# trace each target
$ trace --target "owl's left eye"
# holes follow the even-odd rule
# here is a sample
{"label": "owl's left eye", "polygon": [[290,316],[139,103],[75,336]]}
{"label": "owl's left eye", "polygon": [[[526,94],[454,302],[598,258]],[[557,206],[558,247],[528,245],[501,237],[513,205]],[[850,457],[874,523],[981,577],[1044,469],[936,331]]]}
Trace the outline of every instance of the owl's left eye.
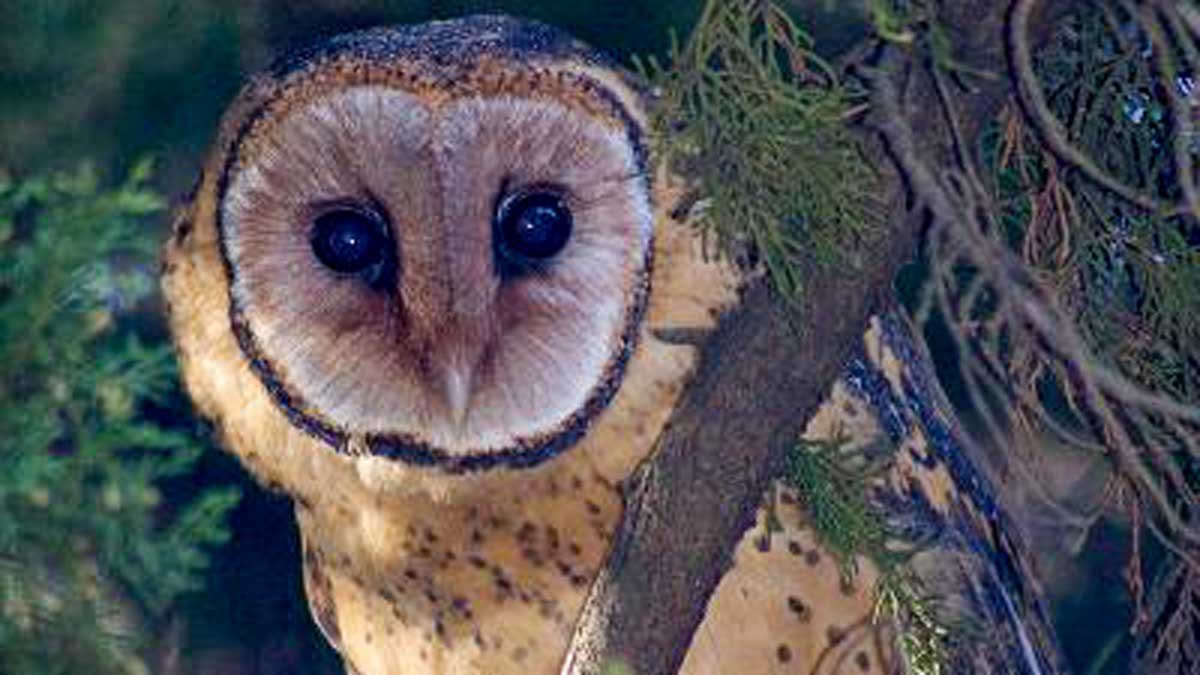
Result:
{"label": "owl's left eye", "polygon": [[353,208],[338,208],[323,213],[314,220],[310,238],[314,255],[323,265],[336,272],[348,274],[364,273],[372,278],[367,281],[374,281],[377,274],[387,263],[388,239],[386,235],[386,226],[371,214]]}
{"label": "owl's left eye", "polygon": [[560,190],[549,188],[531,188],[507,195],[500,200],[495,217],[495,233],[496,247],[502,262],[508,266],[524,269],[553,257],[564,249],[571,235],[573,227],[573,217]]}

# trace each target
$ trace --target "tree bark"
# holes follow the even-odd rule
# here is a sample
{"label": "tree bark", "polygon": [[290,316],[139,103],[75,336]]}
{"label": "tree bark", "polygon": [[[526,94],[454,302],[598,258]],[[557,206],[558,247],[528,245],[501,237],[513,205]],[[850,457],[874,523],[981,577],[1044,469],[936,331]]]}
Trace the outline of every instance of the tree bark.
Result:
{"label": "tree bark", "polygon": [[[562,673],[599,675],[611,664],[622,664],[638,675],[677,673],[718,582],[731,565],[733,549],[753,522],[764,491],[845,364],[871,317],[893,298],[892,281],[901,267],[912,258],[927,214],[897,157],[918,155],[928,166],[953,166],[960,156],[956,138],[968,149],[1012,93],[1003,40],[1007,7],[992,0],[962,0],[945,4],[938,17],[941,29],[955,40],[954,61],[997,77],[970,79],[971,89],[951,82],[954,125],[937,103],[937,83],[923,50],[888,44],[865,45],[849,68],[863,76],[871,90],[871,111],[859,129],[889,206],[878,235],[868,241],[851,267],[811,274],[800,307],[790,307],[763,282],[754,283],[703,346],[700,366],[651,456],[624,485],[627,509],[607,561],[592,587],[577,625]],[[1047,36],[1054,17],[1070,3],[1043,2],[1029,22],[1035,39]]]}

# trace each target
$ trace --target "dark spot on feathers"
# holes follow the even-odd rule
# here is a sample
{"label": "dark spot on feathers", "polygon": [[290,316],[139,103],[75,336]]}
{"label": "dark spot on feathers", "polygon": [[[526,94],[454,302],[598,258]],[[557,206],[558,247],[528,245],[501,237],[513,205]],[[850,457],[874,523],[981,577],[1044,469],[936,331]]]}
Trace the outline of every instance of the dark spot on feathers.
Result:
{"label": "dark spot on feathers", "polygon": [[770,550],[770,533],[766,532],[755,539],[755,549],[762,553],[768,553]]}
{"label": "dark spot on feathers", "polygon": [[787,663],[791,661],[792,657],[792,650],[785,644],[780,644],[776,651],[777,660],[781,663]]}
{"label": "dark spot on feathers", "polygon": [[839,583],[839,589],[842,594],[846,596],[853,596],[857,589],[853,581],[850,577],[843,576]]}
{"label": "dark spot on feathers", "polygon": [[522,549],[522,556],[534,566],[537,567],[542,567],[545,561],[542,555],[538,551],[527,547]]}
{"label": "dark spot on feathers", "polygon": [[468,600],[464,597],[460,596],[455,596],[451,601],[451,609],[457,613],[469,619],[472,614]]}
{"label": "dark spot on feathers", "polygon": [[787,602],[789,609],[794,613],[800,621],[805,622],[810,618],[810,610],[802,600],[795,596],[789,596]]}
{"label": "dark spot on feathers", "polygon": [[495,586],[503,595],[508,595],[512,593],[513,589],[513,583],[507,576],[504,570],[497,566],[492,567],[492,573]]}
{"label": "dark spot on feathers", "polygon": [[189,217],[183,217],[177,222],[174,233],[175,243],[179,245],[183,244],[189,236],[193,230],[193,219]]}

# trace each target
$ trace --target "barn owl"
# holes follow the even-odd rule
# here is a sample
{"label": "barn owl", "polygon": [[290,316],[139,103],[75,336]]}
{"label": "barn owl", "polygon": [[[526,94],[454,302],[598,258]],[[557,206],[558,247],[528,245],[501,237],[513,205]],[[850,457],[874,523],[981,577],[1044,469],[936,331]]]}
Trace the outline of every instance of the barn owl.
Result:
{"label": "barn owl", "polygon": [[[283,58],[249,82],[227,112],[193,198],[180,214],[166,248],[163,285],[186,386],[200,411],[215,422],[224,443],[262,483],[291,496],[302,537],[305,585],[313,619],[353,673],[557,673],[577,614],[621,517],[620,482],[648,455],[697,361],[697,349],[662,338],[673,329],[709,329],[737,300],[741,274],[727,263],[705,257],[693,227],[671,216],[679,185],[655,165],[647,146],[645,94],[602,55],[546,25],[500,17],[471,18],[347,34]],[[869,562],[851,585],[840,577],[837,563],[805,527],[798,494],[780,484],[765,498],[759,525],[736,550],[736,564],[717,589],[683,666],[684,673],[885,673],[900,667],[889,624],[874,620]],[[882,403],[870,377],[844,377],[809,427],[814,437],[879,435]],[[877,319],[865,350],[886,364],[888,324]],[[927,470],[923,479],[952,485],[959,477]]]}

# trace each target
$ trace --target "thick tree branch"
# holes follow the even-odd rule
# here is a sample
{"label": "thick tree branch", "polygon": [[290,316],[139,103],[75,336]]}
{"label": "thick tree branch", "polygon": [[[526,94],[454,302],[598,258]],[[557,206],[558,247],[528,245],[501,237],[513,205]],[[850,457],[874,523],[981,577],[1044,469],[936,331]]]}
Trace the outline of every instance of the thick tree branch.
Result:
{"label": "thick tree branch", "polygon": [[[880,193],[893,195],[885,229],[865,247],[856,265],[833,274],[823,270],[808,280],[802,306],[790,310],[763,282],[752,286],[703,347],[700,368],[659,441],[658,451],[627,481],[627,510],[607,563],[594,584],[576,628],[563,673],[597,675],[609,664],[622,663],[639,675],[669,674],[678,670],[705,611],[707,600],[732,562],[732,550],[753,521],[764,492],[784,456],[822,400],[865,329],[868,318],[892,298],[892,279],[913,253],[924,215],[909,202],[910,188],[888,144],[900,137],[938,165],[952,164],[959,155],[944,117],[935,113],[935,84],[920,53],[883,45],[862,65],[875,85],[876,106],[862,133],[882,182]],[[1003,40],[1004,8],[992,0],[955,1],[940,17],[942,27],[962,49],[955,60],[979,71],[1001,74],[1006,71]],[[1008,77],[973,80],[974,89],[955,92],[962,138],[968,147],[1010,94]],[[1044,12],[1028,17],[1031,27],[1048,19]],[[885,106],[878,105],[880,95],[892,97]]]}

